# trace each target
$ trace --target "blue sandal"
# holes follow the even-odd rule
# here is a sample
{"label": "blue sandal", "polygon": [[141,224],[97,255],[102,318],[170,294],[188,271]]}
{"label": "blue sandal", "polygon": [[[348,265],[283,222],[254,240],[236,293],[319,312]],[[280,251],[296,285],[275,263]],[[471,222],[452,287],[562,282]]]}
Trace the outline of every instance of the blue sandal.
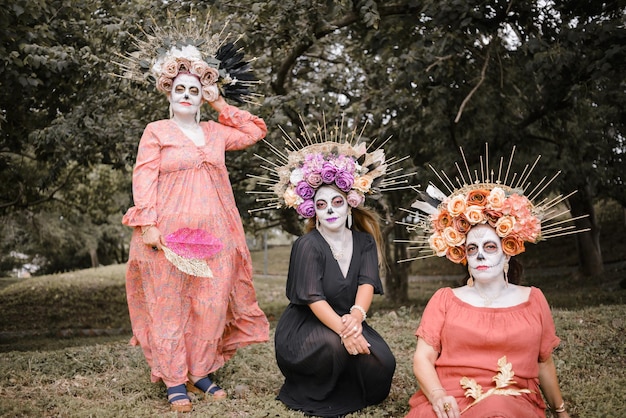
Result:
{"label": "blue sandal", "polygon": [[190,381],[187,382],[187,390],[195,393],[204,395],[204,399],[221,400],[226,399],[227,394],[221,387],[216,384],[207,376],[198,380],[195,384]]}
{"label": "blue sandal", "polygon": [[[171,411],[176,412],[188,412],[192,411],[193,407],[190,399],[187,394],[187,390],[185,384],[181,384],[176,386],[170,387],[167,388],[168,401],[170,404]],[[188,403],[180,404],[174,404],[173,402],[182,400],[188,400]]]}

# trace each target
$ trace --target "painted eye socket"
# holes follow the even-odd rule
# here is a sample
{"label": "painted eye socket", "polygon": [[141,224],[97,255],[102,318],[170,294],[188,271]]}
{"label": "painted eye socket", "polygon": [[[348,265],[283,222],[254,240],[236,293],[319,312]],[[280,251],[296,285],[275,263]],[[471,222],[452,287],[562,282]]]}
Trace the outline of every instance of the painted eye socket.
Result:
{"label": "painted eye socket", "polygon": [[[174,90],[177,94],[181,94],[185,93],[186,89],[185,85],[179,84],[174,89]],[[189,88],[189,94],[193,96],[198,96],[200,92],[200,91],[197,87],[193,86]]]}
{"label": "painted eye socket", "polygon": [[316,203],[316,209],[321,210],[326,209],[327,205],[327,202],[323,200],[318,200]]}
{"label": "painted eye socket", "polygon": [[332,199],[332,205],[335,209],[336,208],[343,206],[344,202],[344,201],[343,197],[339,196],[338,196]]}
{"label": "painted eye socket", "polygon": [[[488,242],[483,245],[483,249],[485,253],[490,254],[496,253],[497,252],[499,248],[497,244],[493,242]],[[472,244],[466,246],[466,252],[467,256],[473,256],[477,254],[479,249],[480,248],[476,245]]]}
{"label": "painted eye socket", "polygon": [[494,253],[498,251],[498,247],[496,243],[490,242],[489,242],[484,245],[484,249],[486,253]]}
{"label": "painted eye socket", "polygon": [[[335,197],[331,199],[331,204],[333,208],[338,208],[344,205],[344,198],[340,196]],[[316,209],[320,210],[324,210],[328,207],[328,203],[324,200],[319,199],[321,200],[316,201]]]}

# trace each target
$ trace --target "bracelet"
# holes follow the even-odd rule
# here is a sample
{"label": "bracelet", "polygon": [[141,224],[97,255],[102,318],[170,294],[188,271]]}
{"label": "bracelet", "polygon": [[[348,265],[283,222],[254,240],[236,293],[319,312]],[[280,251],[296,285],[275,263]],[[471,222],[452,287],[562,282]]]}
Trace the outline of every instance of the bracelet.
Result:
{"label": "bracelet", "polygon": [[563,401],[559,407],[555,409],[554,410],[555,413],[561,413],[566,411],[565,406],[565,402]]}
{"label": "bracelet", "polygon": [[362,323],[367,317],[367,315],[365,309],[359,305],[354,304],[350,309],[350,314],[355,309],[359,311],[362,315]]}

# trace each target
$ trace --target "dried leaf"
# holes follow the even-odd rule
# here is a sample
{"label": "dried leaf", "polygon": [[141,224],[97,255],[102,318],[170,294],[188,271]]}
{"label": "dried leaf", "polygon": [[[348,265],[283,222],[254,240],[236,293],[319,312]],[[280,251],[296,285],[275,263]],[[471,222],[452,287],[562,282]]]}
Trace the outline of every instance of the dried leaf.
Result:
{"label": "dried leaf", "polygon": [[474,405],[491,395],[512,396],[519,396],[523,393],[532,393],[532,391],[528,389],[506,388],[507,386],[517,384],[513,379],[514,373],[511,363],[507,363],[507,358],[504,356],[498,360],[498,367],[499,373],[491,379],[496,383],[496,387],[490,389],[486,392],[482,394],[482,387],[473,379],[466,377],[462,377],[460,381],[461,386],[466,389],[465,396],[474,398],[475,400],[463,410],[460,412],[462,414]]}
{"label": "dried leaf", "polygon": [[528,389],[521,389],[510,388],[506,389],[495,389],[492,393],[496,395],[511,396],[519,396],[523,393],[531,393],[533,392]]}
{"label": "dried leaf", "polygon": [[508,386],[509,384],[513,384],[517,383],[513,380],[514,373],[512,369],[512,364],[507,362],[506,356],[504,356],[498,360],[499,372],[492,380],[496,383],[496,388],[502,388]]}
{"label": "dried leaf", "polygon": [[466,377],[463,377],[460,382],[462,387],[466,389],[465,394],[466,397],[471,397],[477,400],[482,394],[482,387],[474,379],[470,379]]}

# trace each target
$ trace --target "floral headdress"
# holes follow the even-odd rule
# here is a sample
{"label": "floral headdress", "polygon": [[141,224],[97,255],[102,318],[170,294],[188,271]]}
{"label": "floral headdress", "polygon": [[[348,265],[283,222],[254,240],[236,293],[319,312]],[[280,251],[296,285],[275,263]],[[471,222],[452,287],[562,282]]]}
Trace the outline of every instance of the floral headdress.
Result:
{"label": "floral headdress", "polygon": [[318,188],[325,185],[331,185],[346,193],[348,203],[352,208],[362,205],[367,197],[379,197],[381,190],[388,190],[404,182],[400,179],[412,174],[399,175],[392,177],[387,176],[403,170],[399,168],[390,172],[388,167],[406,159],[387,159],[381,147],[370,152],[360,133],[355,130],[343,132],[344,120],[329,129],[318,124],[317,133],[311,134],[304,128],[300,138],[292,138],[283,130],[287,148],[282,151],[268,144],[276,157],[276,161],[271,161],[258,155],[254,155],[271,166],[261,166],[270,173],[270,177],[249,176],[258,179],[257,185],[265,186],[266,190],[249,192],[273,196],[256,200],[266,202],[267,206],[254,210],[278,209],[282,207],[294,208],[303,218],[311,218],[315,216],[314,196]]}
{"label": "floral headdress", "polygon": [[502,241],[503,252],[511,257],[525,251],[525,242],[533,243],[550,238],[585,231],[573,230],[575,226],[560,226],[573,218],[562,220],[563,215],[570,213],[567,209],[559,211],[557,205],[574,193],[565,196],[559,195],[549,199],[544,199],[537,203],[532,203],[561,172],[557,172],[547,183],[545,177],[529,191],[531,184],[528,179],[540,157],[539,155],[532,166],[526,166],[521,176],[513,175],[509,182],[509,172],[515,150],[515,146],[512,151],[504,179],[501,179],[504,161],[501,157],[497,178],[489,171],[486,147],[485,158],[481,157],[481,172],[475,171],[473,177],[461,149],[467,175],[467,179],[457,163],[456,167],[459,175],[455,180],[460,187],[456,187],[443,170],[441,176],[431,165],[430,167],[449,192],[448,196],[431,183],[424,192],[418,191],[418,198],[411,206],[414,210],[408,210],[415,222],[402,222],[410,232],[424,231],[427,236],[407,242],[420,244],[415,249],[419,250],[417,256],[402,261],[408,261],[433,256],[446,257],[454,263],[466,263],[465,239],[467,234],[474,225],[487,224],[493,227]]}
{"label": "floral headdress", "polygon": [[187,73],[197,76],[202,86],[202,96],[205,101],[210,102],[218,99],[218,92],[223,96],[240,103],[245,102],[255,103],[254,99],[258,96],[250,92],[250,87],[261,82],[252,73],[250,62],[245,60],[242,50],[234,46],[238,39],[231,41],[230,34],[225,33],[226,24],[219,33],[210,33],[209,28],[211,23],[208,13],[204,25],[195,24],[197,18],[192,15],[185,19],[176,19],[170,16],[166,25],[162,27],[154,24],[151,35],[143,31],[145,40],[132,36],[136,51],[124,55],[118,54],[124,62],[116,62],[122,72],[116,76],[153,85],[160,91],[167,93],[171,91],[174,78],[180,73]]}

